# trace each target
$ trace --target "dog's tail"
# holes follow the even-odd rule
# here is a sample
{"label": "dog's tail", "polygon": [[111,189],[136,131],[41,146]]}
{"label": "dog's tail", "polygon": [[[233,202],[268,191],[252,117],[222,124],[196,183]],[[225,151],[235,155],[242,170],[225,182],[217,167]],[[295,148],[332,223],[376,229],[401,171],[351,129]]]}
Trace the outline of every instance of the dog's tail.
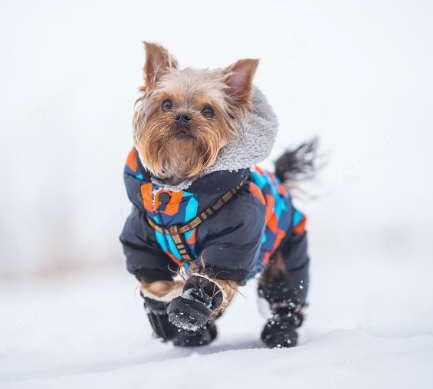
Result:
{"label": "dog's tail", "polygon": [[285,184],[289,184],[298,181],[313,179],[318,168],[317,163],[319,139],[316,137],[311,140],[303,143],[294,148],[289,149],[275,161],[275,174],[280,181]]}

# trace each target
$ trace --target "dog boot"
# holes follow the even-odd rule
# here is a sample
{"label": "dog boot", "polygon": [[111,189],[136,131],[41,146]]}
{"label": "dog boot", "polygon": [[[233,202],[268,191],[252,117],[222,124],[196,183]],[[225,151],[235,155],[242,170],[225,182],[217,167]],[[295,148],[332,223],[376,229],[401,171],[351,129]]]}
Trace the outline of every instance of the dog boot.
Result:
{"label": "dog boot", "polygon": [[196,332],[178,328],[169,321],[167,311],[168,303],[144,297],[144,306],[154,333],[155,337],[160,339],[164,342],[171,341],[175,346],[184,347],[193,347],[206,345],[212,342],[217,337],[217,330],[215,324],[212,322],[207,323]]}
{"label": "dog boot", "polygon": [[169,321],[177,327],[184,330],[197,331],[205,327],[209,321],[212,312],[222,304],[224,300],[224,293],[216,283],[206,277],[194,274],[186,281],[182,295],[172,300],[167,309]]}
{"label": "dog boot", "polygon": [[261,337],[262,341],[270,348],[285,348],[297,346],[298,335],[296,330],[302,325],[303,317],[300,311],[302,306],[287,306],[285,307],[272,308],[272,317],[266,324],[262,332]]}
{"label": "dog boot", "polygon": [[213,321],[209,321],[205,326],[195,331],[184,330],[178,328],[178,332],[172,341],[175,346],[182,347],[195,347],[207,345],[211,343],[217,336],[217,329],[215,324]]}

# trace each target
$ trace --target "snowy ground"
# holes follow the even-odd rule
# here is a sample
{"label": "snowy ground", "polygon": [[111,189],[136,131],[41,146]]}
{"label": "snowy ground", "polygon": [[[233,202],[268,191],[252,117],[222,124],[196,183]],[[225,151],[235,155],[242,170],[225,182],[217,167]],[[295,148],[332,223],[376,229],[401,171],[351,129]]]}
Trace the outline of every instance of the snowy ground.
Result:
{"label": "snowy ground", "polygon": [[429,284],[432,267],[427,258],[414,259],[410,268],[402,258],[394,257],[392,262],[379,259],[352,258],[346,261],[318,260],[314,262],[309,314],[301,335],[301,345],[293,350],[265,350],[258,339],[264,318],[258,313],[254,282],[244,289],[219,323],[219,338],[213,345],[198,349],[177,349],[153,340],[140,300],[134,292],[134,279],[124,272],[116,269],[52,280],[40,280],[31,284],[3,284],[0,288],[0,311],[9,313],[0,322],[0,388],[162,388],[175,381],[175,388],[186,388],[205,382],[206,388],[258,387],[277,385],[294,388],[433,388],[433,331],[432,288]]}

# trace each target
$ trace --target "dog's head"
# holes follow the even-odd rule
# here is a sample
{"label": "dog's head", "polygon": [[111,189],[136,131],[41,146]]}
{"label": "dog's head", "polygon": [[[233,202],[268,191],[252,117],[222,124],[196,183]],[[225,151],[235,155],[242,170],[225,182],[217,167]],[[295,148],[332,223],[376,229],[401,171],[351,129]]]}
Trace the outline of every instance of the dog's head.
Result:
{"label": "dog's head", "polygon": [[144,86],[140,88],[142,95],[137,101],[136,110],[133,121],[135,145],[146,168],[156,177],[169,184],[175,185],[187,178],[193,177],[214,163],[221,148],[225,146],[229,140],[241,130],[240,119],[251,107],[252,81],[259,61],[255,59],[243,59],[224,69],[206,70],[198,70],[190,68],[179,69],[177,62],[165,48],[153,43],[145,43],[146,59],[144,70]]}

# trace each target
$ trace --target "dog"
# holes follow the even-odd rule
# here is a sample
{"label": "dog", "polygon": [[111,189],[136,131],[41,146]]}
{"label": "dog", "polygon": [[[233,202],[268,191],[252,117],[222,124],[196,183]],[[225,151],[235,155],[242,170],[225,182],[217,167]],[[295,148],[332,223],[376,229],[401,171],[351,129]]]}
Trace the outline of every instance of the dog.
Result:
{"label": "dog", "polygon": [[207,69],[180,68],[176,59],[161,45],[145,42],[144,85],[140,88],[133,119],[133,148],[128,155],[124,175],[128,196],[134,206],[120,236],[127,262],[127,268],[139,281],[145,309],[156,337],[180,347],[207,345],[217,336],[216,320],[223,312],[242,285],[252,278],[258,277],[258,294],[268,302],[272,314],[261,333],[261,338],[268,347],[294,347],[297,342],[309,285],[309,257],[307,252],[306,217],[294,207],[286,183],[312,173],[317,141],[308,142],[286,152],[277,160],[275,173],[263,171],[257,164],[269,156],[277,133],[278,122],[265,96],[252,82],[259,63],[258,59],[242,59],[225,68]]}

